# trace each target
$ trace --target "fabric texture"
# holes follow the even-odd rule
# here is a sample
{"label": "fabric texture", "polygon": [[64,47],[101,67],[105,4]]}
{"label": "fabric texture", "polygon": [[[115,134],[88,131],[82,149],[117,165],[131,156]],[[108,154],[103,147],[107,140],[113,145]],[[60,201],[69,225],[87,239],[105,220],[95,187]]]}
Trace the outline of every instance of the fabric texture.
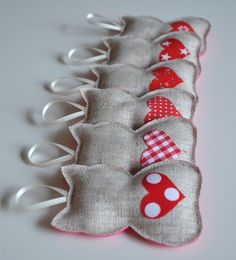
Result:
{"label": "fabric texture", "polygon": [[169,116],[182,116],[188,119],[192,119],[196,103],[195,98],[191,95],[181,90],[175,90],[163,89],[151,92],[139,98],[125,91],[118,89],[85,89],[81,90],[82,96],[86,103],[85,115],[85,119],[83,122],[94,124],[101,122],[119,122],[133,129],[139,128],[148,122],[154,120]]}
{"label": "fabric texture", "polygon": [[159,63],[152,66],[145,70],[138,67],[134,65],[126,64],[104,65],[100,65],[90,68],[97,77],[96,87],[104,89],[123,89],[139,97],[144,95],[151,91],[162,89],[164,88],[179,89],[183,90],[191,94],[195,97],[197,97],[195,88],[195,84],[197,76],[196,68],[193,64],[187,61],[183,60],[173,60]]}
{"label": "fabric texture", "polygon": [[147,166],[156,162],[160,162],[164,160],[171,159],[176,159],[181,152],[181,151],[176,145],[170,137],[166,133],[166,132],[158,130],[159,129],[154,129],[147,132],[144,136],[144,141],[148,148],[143,152],[140,162],[143,167]]}
{"label": "fabric texture", "polygon": [[[93,125],[93,124],[80,123],[72,126],[70,128],[72,134],[78,144],[77,151],[76,149],[75,163],[84,165],[103,164],[107,164],[122,167],[133,175],[142,168],[141,161],[142,154],[148,149],[143,137],[151,130],[155,130],[164,131],[176,145],[181,152],[178,156],[178,160],[184,160],[190,162],[194,162],[195,158],[196,130],[192,123],[188,120],[182,117],[171,117],[169,118],[163,118],[148,123],[142,127],[135,131],[119,123],[110,123],[106,122]],[[162,151],[157,145],[156,147],[157,151],[161,153]]]}
{"label": "fabric texture", "polygon": [[186,197],[176,185],[165,175],[159,172],[151,172],[143,178],[142,185],[148,192],[146,196],[144,196],[141,202],[140,209],[144,217],[151,219],[155,219],[160,218],[165,215],[169,213],[174,207]]}
{"label": "fabric texture", "polygon": [[149,122],[153,120],[158,119],[163,117],[176,116],[178,117],[183,115],[178,111],[178,110],[175,105],[171,102],[171,100],[165,97],[161,96],[156,96],[148,100],[147,104],[148,106],[151,110],[145,117],[145,123]]}
{"label": "fabric texture", "polygon": [[[178,246],[190,242],[200,234],[202,227],[198,203],[202,179],[200,171],[195,165],[196,129],[191,121],[193,116],[198,98],[195,89],[195,83],[201,69],[199,59],[200,54],[206,50],[206,37],[210,27],[207,20],[194,17],[186,17],[165,23],[155,17],[145,16],[122,16],[120,20],[123,26],[120,30],[120,23],[107,25],[103,22],[93,22],[102,27],[121,31],[119,35],[103,39],[107,51],[91,47],[98,55],[84,60],[77,57],[77,49],[71,50],[67,57],[69,61],[90,62],[105,60],[104,64],[90,68],[97,78],[95,82],[82,77],[72,78],[79,84],[66,91],[57,93],[70,93],[80,90],[85,106],[74,102],[65,102],[80,110],[53,121],[63,122],[84,116],[83,120],[69,127],[77,145],[76,151],[59,144],[51,143],[56,147],[67,153],[40,164],[44,166],[59,162],[66,162],[75,156],[75,162],[62,168],[63,175],[69,186],[67,196],[62,192],[63,197],[41,203],[35,204],[32,208],[55,205],[66,201],[66,207],[54,217],[51,224],[57,229],[68,232],[82,232],[88,234],[105,236],[116,233],[130,227],[145,239],[169,246]],[[51,102],[45,106],[42,114],[44,120],[49,107],[58,102]],[[37,144],[30,149],[28,155],[29,159],[40,146]],[[51,83],[52,90],[56,90]]]}
{"label": "fabric texture", "polygon": [[199,37],[194,34],[190,33],[184,33],[182,34],[174,32],[173,33],[169,33],[159,37],[152,42],[146,39],[129,36],[118,37],[112,37],[104,39],[104,43],[108,49],[108,59],[107,64],[132,64],[137,66],[141,68],[147,68],[157,63],[169,60],[175,60],[182,59],[187,60],[193,63],[197,68],[200,74],[199,52],[200,54],[200,41]]}
{"label": "fabric texture", "polygon": [[174,246],[181,245],[190,242],[198,236],[201,230],[201,219],[198,206],[198,202],[201,183],[201,175],[199,169],[194,165],[184,161],[173,160],[151,165],[143,169],[134,176],[120,167],[114,167],[106,165],[95,165],[91,166],[71,165],[63,167],[63,174],[69,186],[69,190],[67,198],[67,206],[52,220],[52,225],[60,230],[70,232],[81,232],[96,235],[108,235],[116,233],[130,227],[136,231],[143,238],[167,245]]}
{"label": "fabric texture", "polygon": [[210,29],[210,25],[208,21],[204,19],[196,17],[185,17],[181,18],[168,22],[164,22],[155,17],[147,16],[121,16],[121,22],[123,25],[123,29],[120,35],[127,36],[143,37],[148,39],[153,40],[158,37],[169,32],[182,32],[180,33],[187,32],[196,33],[200,37],[201,41],[201,52],[204,52],[206,48],[206,38],[208,33]]}

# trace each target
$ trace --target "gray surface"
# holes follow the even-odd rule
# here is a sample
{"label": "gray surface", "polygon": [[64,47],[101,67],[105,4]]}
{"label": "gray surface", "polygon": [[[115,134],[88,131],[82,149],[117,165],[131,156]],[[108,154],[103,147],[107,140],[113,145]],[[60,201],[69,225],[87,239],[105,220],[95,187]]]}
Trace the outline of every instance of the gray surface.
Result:
{"label": "gray surface", "polygon": [[[75,70],[59,63],[57,57],[72,47],[87,43],[96,44],[103,34],[88,26],[84,19],[87,12],[95,12],[114,17],[122,13],[156,15],[166,20],[185,15],[197,15],[209,19],[213,27],[208,40],[208,50],[202,61],[202,73],[197,85],[200,100],[195,117],[198,133],[197,161],[203,173],[203,187],[201,197],[201,207],[204,229],[200,238],[192,244],[178,249],[171,249],[146,243],[132,232],[128,232],[109,238],[93,238],[83,235],[63,234],[48,227],[47,210],[22,214],[17,214],[0,209],[0,249],[1,259],[101,259],[189,259],[193,260],[204,259],[235,259],[236,211],[236,175],[233,163],[236,152],[234,136],[236,131],[235,116],[235,57],[236,36],[234,30],[236,1],[212,1],[208,0],[196,1],[120,1],[116,3],[110,0],[60,1],[16,1],[6,0],[0,2],[0,30],[1,36],[0,63],[1,75],[0,79],[1,93],[1,153],[0,198],[11,188],[18,188],[26,184],[46,182],[57,185],[60,180],[57,169],[37,169],[24,164],[20,156],[22,148],[44,138],[58,139],[67,144],[67,136],[62,140],[63,128],[55,127],[48,128],[36,126],[29,123],[28,112],[33,109],[37,109],[54,97],[46,92],[43,87],[44,83],[59,76],[70,74]],[[49,218],[56,214],[56,208]]]}

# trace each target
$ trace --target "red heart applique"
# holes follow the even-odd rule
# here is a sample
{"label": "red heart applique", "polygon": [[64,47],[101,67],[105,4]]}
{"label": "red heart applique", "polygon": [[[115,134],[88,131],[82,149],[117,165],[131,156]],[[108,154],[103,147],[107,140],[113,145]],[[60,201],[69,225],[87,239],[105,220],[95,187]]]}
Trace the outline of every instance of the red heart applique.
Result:
{"label": "red heart applique", "polygon": [[145,176],[142,183],[145,188],[149,193],[143,197],[140,207],[141,212],[145,218],[156,219],[161,217],[165,215],[171,211],[175,207],[176,207],[179,202],[185,198],[184,194],[180,191],[170,179],[165,175],[161,173],[157,172],[151,172]]}
{"label": "red heart applique", "polygon": [[182,42],[177,39],[172,38],[163,41],[160,43],[161,47],[165,48],[160,52],[159,59],[160,61],[164,61],[176,59],[182,59],[189,55],[190,53],[190,51],[186,48]]}
{"label": "red heart applique", "polygon": [[144,136],[144,141],[145,143],[148,147],[143,153],[141,157],[140,162],[143,167],[145,167],[151,164],[162,161],[168,159],[176,159],[177,157],[181,152],[181,151],[172,140],[170,136],[167,135],[164,131],[156,129],[154,129],[147,132]]}
{"label": "red heart applique", "polygon": [[175,116],[179,117],[182,116],[171,101],[167,98],[158,96],[159,97],[154,97],[148,100],[147,104],[148,106],[151,110],[145,117],[144,122],[146,123],[152,121],[152,120],[162,118],[162,117]]}
{"label": "red heart applique", "polygon": [[172,28],[171,31],[172,32],[180,31],[183,32],[187,32],[187,31],[191,32],[195,32],[193,28],[187,23],[183,21],[177,21],[175,22],[174,22],[170,24]]}
{"label": "red heart applique", "polygon": [[150,91],[153,91],[159,89],[169,88],[173,88],[177,86],[179,84],[183,82],[183,80],[171,69],[167,67],[162,67],[153,71],[152,73],[155,77],[152,81],[150,85]]}

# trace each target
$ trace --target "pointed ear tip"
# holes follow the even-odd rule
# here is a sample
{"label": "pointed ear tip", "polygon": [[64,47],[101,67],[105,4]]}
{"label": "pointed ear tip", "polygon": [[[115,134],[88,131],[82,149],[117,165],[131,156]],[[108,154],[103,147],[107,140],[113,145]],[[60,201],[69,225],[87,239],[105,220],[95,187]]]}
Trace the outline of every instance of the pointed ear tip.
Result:
{"label": "pointed ear tip", "polygon": [[53,228],[58,229],[58,219],[60,218],[59,214],[60,216],[60,212],[56,214],[51,221],[50,224]]}
{"label": "pointed ear tip", "polygon": [[63,166],[62,165],[61,170],[63,174],[66,173],[67,173],[67,172],[70,168],[71,165],[65,165],[67,166]]}
{"label": "pointed ear tip", "polygon": [[51,226],[59,231],[66,231],[67,229],[67,223],[69,218],[70,220],[70,208],[67,207],[68,203],[68,200],[65,205],[65,207],[56,214],[53,218],[50,223]]}
{"label": "pointed ear tip", "polygon": [[77,166],[73,164],[71,165],[67,165],[62,167],[61,170],[63,175],[67,182],[71,179],[71,173],[74,172],[74,168]]}
{"label": "pointed ear tip", "polygon": [[55,218],[57,217],[55,216],[51,221],[50,223],[51,227],[56,228],[58,228],[55,226],[57,226]]}
{"label": "pointed ear tip", "polygon": [[96,73],[98,73],[100,69],[100,65],[94,65],[89,69],[93,72],[92,73],[96,75]]}
{"label": "pointed ear tip", "polygon": [[84,95],[86,95],[87,91],[88,93],[90,89],[91,90],[90,88],[84,88],[80,89],[81,94],[84,99]]}
{"label": "pointed ear tip", "polygon": [[193,171],[195,175],[196,174],[198,177],[198,179],[199,177],[201,181],[202,178],[201,171],[199,167],[192,163],[186,161],[182,161],[186,163],[186,167],[187,167]]}
{"label": "pointed ear tip", "polygon": [[64,231],[61,226],[60,223],[61,222],[57,220],[60,220],[61,217],[58,215],[56,215],[52,220],[50,224],[52,228],[56,229],[58,231]]}

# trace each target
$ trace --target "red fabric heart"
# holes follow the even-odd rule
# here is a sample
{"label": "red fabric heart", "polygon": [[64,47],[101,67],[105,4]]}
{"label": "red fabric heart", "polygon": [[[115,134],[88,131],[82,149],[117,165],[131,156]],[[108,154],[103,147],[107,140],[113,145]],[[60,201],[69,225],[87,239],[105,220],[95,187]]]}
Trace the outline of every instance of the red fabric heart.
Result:
{"label": "red fabric heart", "polygon": [[157,90],[157,89],[172,88],[176,87],[179,84],[183,82],[183,80],[171,69],[167,67],[162,67],[153,71],[152,74],[156,77],[152,81],[149,88],[151,92],[152,91]]}
{"label": "red fabric heart", "polygon": [[145,176],[142,183],[145,188],[149,193],[143,197],[140,206],[140,210],[144,217],[152,219],[156,219],[161,217],[165,215],[171,211],[175,207],[176,207],[179,202],[185,198],[185,196],[167,176],[161,173],[157,172],[151,172]]}
{"label": "red fabric heart", "polygon": [[171,101],[167,98],[158,96],[159,97],[154,97],[148,100],[147,104],[148,106],[151,110],[145,117],[144,122],[146,123],[152,121],[152,120],[162,118],[162,117],[175,116],[179,117],[182,116]]}
{"label": "red fabric heart", "polygon": [[144,135],[144,141],[145,143],[148,147],[143,153],[141,157],[140,162],[143,167],[145,167],[151,164],[162,161],[168,159],[176,159],[177,157],[181,152],[181,151],[172,140],[170,136],[167,135],[164,131],[156,129],[153,129],[149,131]]}
{"label": "red fabric heart", "polygon": [[160,44],[163,49],[160,53],[159,55],[159,59],[160,61],[164,61],[176,59],[182,59],[189,55],[190,53],[190,51],[186,48],[182,42],[177,39],[171,38],[172,39],[167,39],[161,42]]}
{"label": "red fabric heart", "polygon": [[172,32],[180,31],[181,32],[187,32],[187,31],[191,32],[195,32],[193,28],[187,23],[183,21],[177,21],[175,22],[174,22],[170,24],[172,28],[171,31]]}

